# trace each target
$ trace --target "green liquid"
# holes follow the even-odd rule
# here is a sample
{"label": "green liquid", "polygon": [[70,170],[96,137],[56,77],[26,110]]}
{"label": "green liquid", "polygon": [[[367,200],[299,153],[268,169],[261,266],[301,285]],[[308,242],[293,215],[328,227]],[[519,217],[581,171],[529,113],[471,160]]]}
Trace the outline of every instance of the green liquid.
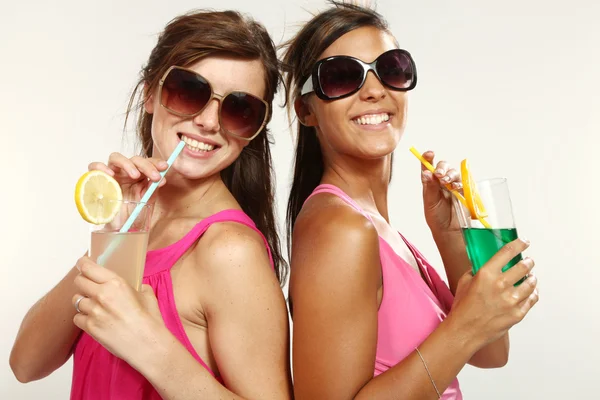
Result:
{"label": "green liquid", "polygon": [[[509,229],[491,229],[467,228],[463,230],[468,256],[472,264],[473,275],[495,254],[506,244],[518,238],[517,230],[515,228]],[[501,270],[504,272],[523,259],[520,253],[508,262]],[[517,283],[520,284],[525,278],[525,277]]]}

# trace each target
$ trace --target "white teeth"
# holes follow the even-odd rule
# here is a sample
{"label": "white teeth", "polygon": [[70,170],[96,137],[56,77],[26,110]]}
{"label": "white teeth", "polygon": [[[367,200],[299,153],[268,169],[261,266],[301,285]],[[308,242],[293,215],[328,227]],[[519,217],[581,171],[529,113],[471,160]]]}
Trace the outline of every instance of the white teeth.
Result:
{"label": "white teeth", "polygon": [[211,151],[214,147],[214,145],[212,145],[205,143],[200,143],[198,147],[203,150],[207,151]]}
{"label": "white teeth", "polygon": [[375,125],[380,124],[389,120],[390,118],[389,114],[387,113],[383,113],[381,114],[362,116],[358,118],[354,119],[354,122],[360,125]]}
{"label": "white teeth", "polygon": [[182,139],[186,144],[188,148],[192,150],[197,152],[204,151],[209,151],[213,150],[215,146],[213,145],[202,142],[198,142],[197,140],[190,138],[184,135],[182,135]]}

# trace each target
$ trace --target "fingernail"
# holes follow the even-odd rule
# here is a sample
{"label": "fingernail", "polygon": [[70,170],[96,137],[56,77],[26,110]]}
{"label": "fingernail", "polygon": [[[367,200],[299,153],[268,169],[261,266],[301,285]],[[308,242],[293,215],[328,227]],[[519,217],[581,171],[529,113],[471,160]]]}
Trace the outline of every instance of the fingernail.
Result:
{"label": "fingernail", "polygon": [[441,181],[445,183],[448,183],[450,181],[450,177],[446,176],[445,175],[442,179],[441,177]]}
{"label": "fingernail", "polygon": [[167,168],[168,167],[168,163],[164,161],[162,161],[159,163],[159,167],[163,168]]}
{"label": "fingernail", "polygon": [[426,170],[422,171],[422,180],[424,181],[428,181],[432,179],[433,175],[429,170]]}
{"label": "fingernail", "polygon": [[157,172],[153,172],[152,174],[152,178],[155,180],[159,180],[161,177],[161,175]]}
{"label": "fingernail", "polygon": [[436,175],[443,175],[443,171],[440,169],[436,169],[435,172]]}
{"label": "fingernail", "polygon": [[529,240],[525,238],[521,238],[521,239],[525,244],[529,245],[530,243],[530,241]]}
{"label": "fingernail", "polygon": [[138,171],[134,169],[130,169],[129,172],[130,175],[134,177],[137,177],[138,175]]}

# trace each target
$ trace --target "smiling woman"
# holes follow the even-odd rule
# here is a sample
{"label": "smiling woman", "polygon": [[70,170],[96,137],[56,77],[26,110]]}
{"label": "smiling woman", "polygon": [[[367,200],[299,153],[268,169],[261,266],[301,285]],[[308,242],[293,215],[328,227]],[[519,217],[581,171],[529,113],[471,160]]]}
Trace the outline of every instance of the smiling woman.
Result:
{"label": "smiling woman", "polygon": [[92,162],[88,169],[103,171],[117,179],[125,199],[136,200],[167,168],[166,160],[183,141],[186,146],[169,170],[152,199],[154,207],[141,292],[137,292],[119,276],[83,256],[60,283],[30,309],[23,321],[9,359],[15,375],[22,383],[47,377],[73,355],[74,363],[71,399],[162,399],[233,398],[287,399],[291,397],[287,310],[280,284],[285,278],[286,265],[282,258],[274,216],[268,124],[273,100],[280,78],[274,44],[262,25],[236,12],[196,12],[177,17],[166,26],[142,71],[141,78],[131,98],[128,114],[139,108],[138,131],[144,154],[130,158],[114,152],[106,163]]}
{"label": "smiling woman", "polygon": [[[534,262],[527,258],[503,275],[501,267],[527,247],[528,243],[517,239],[497,253],[475,277],[470,274],[469,262],[451,200],[444,186],[460,189],[460,175],[444,161],[437,162],[435,174],[422,169],[424,215],[444,263],[449,287],[412,243],[393,228],[390,222],[387,197],[391,178],[391,160],[404,132],[409,92],[417,86],[416,66],[409,52],[400,48],[382,16],[367,8],[334,2],[334,7],[315,16],[288,42],[284,59],[290,96],[299,120],[293,184],[288,205],[288,241],[291,245],[290,305],[294,320],[293,347],[294,392],[296,399],[463,399],[457,376],[466,363],[481,367],[500,367],[506,363],[508,355],[508,330],[522,319],[537,301],[536,279],[532,274],[525,284],[514,289],[513,284],[530,272]],[[434,152],[425,152],[424,159],[433,163]]]}

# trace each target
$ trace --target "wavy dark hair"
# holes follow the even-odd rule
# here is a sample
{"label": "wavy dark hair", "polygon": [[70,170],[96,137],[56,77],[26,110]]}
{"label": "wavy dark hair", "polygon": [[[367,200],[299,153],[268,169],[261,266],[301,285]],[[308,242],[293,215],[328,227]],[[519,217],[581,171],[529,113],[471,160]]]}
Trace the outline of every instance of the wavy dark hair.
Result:
{"label": "wavy dark hair", "polygon": [[[234,11],[222,11],[200,10],[181,15],[170,21],[159,36],[158,41],[145,65],[140,72],[140,78],[131,95],[127,110],[125,123],[134,109],[138,109],[137,126],[137,134],[142,146],[142,155],[150,158],[153,146],[151,130],[153,116],[145,111],[143,105],[148,96],[156,89],[163,74],[171,65],[188,66],[205,57],[218,54],[231,56],[249,60],[260,60],[264,66],[266,89],[265,101],[270,104],[267,122],[271,120],[273,99],[282,80],[275,46],[264,26],[251,18]],[[270,145],[273,139],[266,126],[242,151],[239,157],[228,167],[220,173],[225,184],[245,212],[254,222],[267,239],[272,255],[278,279],[282,285],[287,275],[287,264],[282,256],[281,248],[274,211],[274,178]]]}
{"label": "wavy dark hair", "polygon": [[[301,85],[308,79],[314,65],[318,61],[318,57],[334,42],[346,33],[361,27],[373,27],[389,32],[387,23],[383,17],[374,10],[356,5],[334,1],[330,1],[333,7],[316,15],[292,38],[281,46],[284,50],[282,64],[288,95],[286,102],[290,113],[295,102],[300,96]],[[315,128],[306,126],[298,122],[297,141],[296,145],[292,184],[287,207],[286,226],[288,250],[290,254],[293,229],[298,215],[304,202],[321,181],[324,171],[323,157]]]}

